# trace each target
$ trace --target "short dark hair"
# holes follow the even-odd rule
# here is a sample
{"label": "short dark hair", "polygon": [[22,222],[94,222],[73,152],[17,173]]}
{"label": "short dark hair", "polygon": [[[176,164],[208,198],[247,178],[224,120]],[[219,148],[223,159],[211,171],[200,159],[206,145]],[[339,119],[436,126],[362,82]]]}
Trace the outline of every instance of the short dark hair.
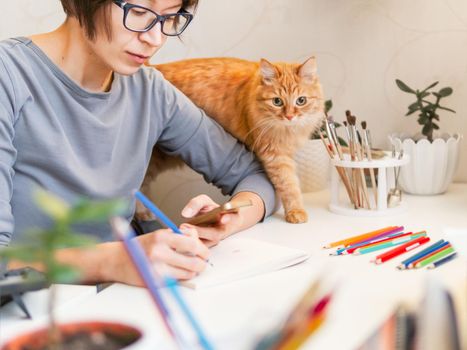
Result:
{"label": "short dark hair", "polygon": [[[108,37],[111,38],[112,33],[111,32],[110,25],[108,20],[109,16],[108,9],[109,11],[109,5],[112,4],[112,0],[60,0],[62,4],[65,14],[68,16],[77,18],[81,26],[85,28],[86,34],[91,40],[95,38],[96,32],[96,23],[102,23]],[[182,8],[189,10],[195,10],[198,4],[199,0],[182,0]]]}

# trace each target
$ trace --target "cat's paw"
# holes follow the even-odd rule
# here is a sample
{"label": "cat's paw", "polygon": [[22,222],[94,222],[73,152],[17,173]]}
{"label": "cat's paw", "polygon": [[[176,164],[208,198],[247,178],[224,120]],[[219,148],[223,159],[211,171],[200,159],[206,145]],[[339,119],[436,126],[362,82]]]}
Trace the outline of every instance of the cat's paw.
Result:
{"label": "cat's paw", "polygon": [[305,210],[301,209],[293,209],[289,211],[288,211],[285,218],[287,222],[295,224],[302,223],[304,223],[308,221],[308,216]]}

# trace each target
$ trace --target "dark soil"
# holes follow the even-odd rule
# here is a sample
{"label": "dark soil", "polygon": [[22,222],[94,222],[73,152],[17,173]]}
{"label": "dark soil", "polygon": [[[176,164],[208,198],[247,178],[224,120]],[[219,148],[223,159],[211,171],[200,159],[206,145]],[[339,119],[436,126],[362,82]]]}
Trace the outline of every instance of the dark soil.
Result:
{"label": "dark soil", "polygon": [[[139,334],[117,334],[99,331],[90,333],[88,332],[79,332],[64,335],[61,344],[57,349],[64,350],[120,350],[133,343],[139,338]],[[37,345],[27,345],[22,347],[22,350],[50,350],[51,346],[39,347]]]}

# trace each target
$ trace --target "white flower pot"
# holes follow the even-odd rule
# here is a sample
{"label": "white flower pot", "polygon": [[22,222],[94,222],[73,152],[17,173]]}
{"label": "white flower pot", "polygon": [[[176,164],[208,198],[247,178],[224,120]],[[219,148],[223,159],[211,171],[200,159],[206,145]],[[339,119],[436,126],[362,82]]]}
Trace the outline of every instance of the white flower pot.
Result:
{"label": "white flower pot", "polygon": [[404,191],[412,194],[425,195],[431,195],[444,193],[447,189],[452,180],[458,165],[459,159],[460,143],[462,136],[458,134],[451,135],[447,134],[443,134],[436,137],[432,143],[418,134],[413,138],[404,134],[394,134],[389,137],[391,144],[395,146],[396,150],[403,149],[405,153],[410,156],[410,163],[402,168],[399,180],[399,184]]}
{"label": "white flower pot", "polygon": [[297,174],[300,181],[301,190],[303,193],[323,190],[328,187],[330,176],[330,161],[329,156],[321,140],[307,140],[303,147],[297,151],[295,158],[297,169]]}

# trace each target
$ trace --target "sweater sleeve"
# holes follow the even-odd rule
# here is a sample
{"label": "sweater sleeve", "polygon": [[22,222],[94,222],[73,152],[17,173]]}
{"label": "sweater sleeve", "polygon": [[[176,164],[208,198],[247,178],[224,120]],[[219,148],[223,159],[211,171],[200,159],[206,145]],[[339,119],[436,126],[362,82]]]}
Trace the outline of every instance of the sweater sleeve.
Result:
{"label": "sweater sleeve", "polygon": [[162,133],[159,138],[158,145],[167,154],[180,156],[190,167],[203,175],[204,179],[220,188],[224,194],[234,195],[239,192],[247,191],[257,193],[262,199],[265,206],[265,216],[269,216],[274,211],[276,199],[274,189],[258,160],[253,153],[247,150],[243,144],[228,133],[217,123],[196,106],[183,94],[168,82],[163,79],[162,83],[165,103],[160,104],[167,109],[161,113],[167,118]]}
{"label": "sweater sleeve", "polygon": [[5,246],[9,244],[13,230],[14,224],[14,220],[10,203],[13,189],[13,180],[14,172],[13,167],[16,157],[16,150],[13,144],[14,134],[14,114],[15,98],[14,89],[9,75],[4,63],[0,56],[0,246]]}

